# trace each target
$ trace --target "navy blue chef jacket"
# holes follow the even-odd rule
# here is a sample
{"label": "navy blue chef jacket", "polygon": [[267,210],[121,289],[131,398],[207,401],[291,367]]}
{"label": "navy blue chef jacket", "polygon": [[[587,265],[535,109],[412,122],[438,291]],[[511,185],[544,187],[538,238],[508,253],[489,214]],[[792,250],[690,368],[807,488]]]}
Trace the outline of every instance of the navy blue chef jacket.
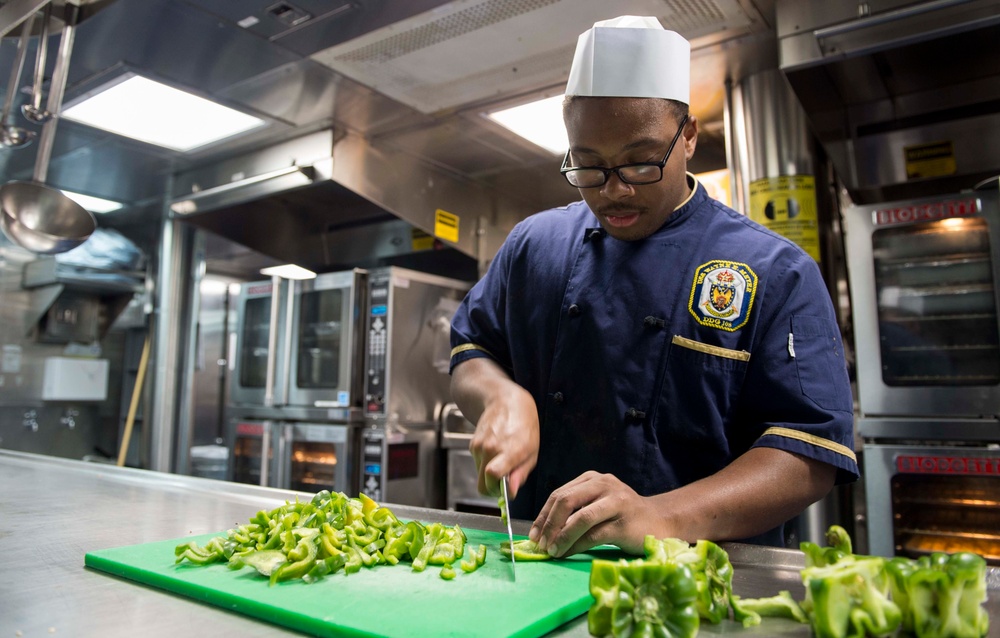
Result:
{"label": "navy blue chef jacket", "polygon": [[[711,198],[690,174],[693,193],[652,236],[636,241],[620,241],[606,234],[584,201],[536,214],[516,225],[485,275],[468,294],[452,321],[451,367],[474,357],[490,357],[533,396],[539,412],[540,446],[537,465],[510,507],[512,517],[534,519],[553,490],[589,470],[613,474],[643,496],[662,493],[713,474],[755,445],[779,448],[836,466],[838,484],[859,478],[853,447],[853,418],[850,386],[834,309],[816,263],[796,245]],[[782,546],[781,526],[749,541]]]}

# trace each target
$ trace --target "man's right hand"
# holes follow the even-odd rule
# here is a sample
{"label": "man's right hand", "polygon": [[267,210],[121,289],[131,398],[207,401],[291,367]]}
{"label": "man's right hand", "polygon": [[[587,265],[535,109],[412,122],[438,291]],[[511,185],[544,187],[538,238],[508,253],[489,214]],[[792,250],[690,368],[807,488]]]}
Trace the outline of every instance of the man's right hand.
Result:
{"label": "man's right hand", "polygon": [[476,424],[476,431],[470,443],[470,450],[478,468],[478,489],[480,493],[496,496],[500,493],[500,479],[509,474],[512,500],[536,464],[539,447],[539,425],[537,408],[531,395],[508,376],[498,364],[488,358],[475,358],[460,363],[453,369],[451,387],[453,398],[468,420]]}

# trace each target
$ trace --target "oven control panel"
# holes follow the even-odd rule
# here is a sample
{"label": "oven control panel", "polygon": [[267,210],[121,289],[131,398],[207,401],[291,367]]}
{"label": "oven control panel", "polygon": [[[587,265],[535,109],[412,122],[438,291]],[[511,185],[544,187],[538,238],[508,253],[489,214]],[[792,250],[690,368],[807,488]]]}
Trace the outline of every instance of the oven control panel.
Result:
{"label": "oven control panel", "polygon": [[385,414],[385,406],[387,393],[386,382],[388,331],[389,327],[390,289],[391,278],[388,273],[372,274],[369,280],[369,309],[366,354],[367,367],[365,381],[365,414],[371,416],[380,416]]}
{"label": "oven control panel", "polygon": [[378,428],[367,428],[363,431],[362,444],[362,464],[361,491],[376,502],[382,502],[384,493],[385,467],[384,451],[385,447],[385,430]]}

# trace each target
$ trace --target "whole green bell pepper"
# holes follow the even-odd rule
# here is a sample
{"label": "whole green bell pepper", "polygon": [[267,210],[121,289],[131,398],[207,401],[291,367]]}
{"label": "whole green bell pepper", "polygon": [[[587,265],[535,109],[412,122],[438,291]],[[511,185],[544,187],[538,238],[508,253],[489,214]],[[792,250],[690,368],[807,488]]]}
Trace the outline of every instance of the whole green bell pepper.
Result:
{"label": "whole green bell pepper", "polygon": [[698,633],[699,617],[696,607],[697,587],[691,571],[686,565],[667,562],[648,562],[643,559],[612,561],[598,559],[593,561],[591,569],[590,591],[594,601],[588,612],[588,631],[595,636],[655,636],[659,638],[692,638]]}
{"label": "whole green bell pepper", "polygon": [[901,609],[903,629],[919,638],[981,638],[987,635],[989,627],[989,614],[982,605],[987,599],[986,574],[986,561],[980,556],[966,551],[952,554],[936,553],[915,560],[899,557],[889,560],[886,564],[892,598]]}
{"label": "whole green bell pepper", "polygon": [[695,580],[698,592],[697,605],[699,616],[712,624],[716,624],[729,617],[729,609],[733,609],[734,619],[746,626],[759,624],[760,616],[749,610],[745,610],[734,596],[732,587],[733,569],[727,553],[719,546],[711,541],[699,540],[692,546],[683,540],[674,538],[658,539],[648,534],[644,539],[644,550],[647,561],[666,563],[670,562],[684,564],[689,567]]}
{"label": "whole green bell pepper", "polygon": [[800,572],[806,591],[806,598],[802,606],[809,610],[810,623],[816,638],[863,638],[867,636],[886,636],[897,630],[901,623],[902,615],[899,607],[888,598],[888,580],[884,569],[885,559],[878,557],[855,556],[849,560],[842,560],[831,565],[807,567]]}

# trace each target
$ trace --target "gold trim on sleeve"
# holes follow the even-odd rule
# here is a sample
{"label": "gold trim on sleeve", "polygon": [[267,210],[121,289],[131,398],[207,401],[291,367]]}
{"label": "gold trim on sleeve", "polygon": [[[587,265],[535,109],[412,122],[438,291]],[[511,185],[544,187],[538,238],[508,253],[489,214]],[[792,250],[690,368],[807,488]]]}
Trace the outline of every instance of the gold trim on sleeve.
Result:
{"label": "gold trim on sleeve", "polygon": [[672,336],[672,343],[678,346],[720,357],[742,361],[749,361],[751,354],[746,351],[728,349],[699,342],[677,335]]}
{"label": "gold trim on sleeve", "polygon": [[458,354],[471,350],[478,350],[483,352],[491,357],[494,357],[489,351],[475,344],[470,343],[466,343],[455,347],[451,350],[451,358]]}
{"label": "gold trim on sleeve", "polygon": [[764,432],[762,436],[772,435],[795,439],[809,444],[824,448],[849,458],[856,463],[857,460],[854,451],[845,446],[815,435],[787,428],[779,427],[770,427]]}

